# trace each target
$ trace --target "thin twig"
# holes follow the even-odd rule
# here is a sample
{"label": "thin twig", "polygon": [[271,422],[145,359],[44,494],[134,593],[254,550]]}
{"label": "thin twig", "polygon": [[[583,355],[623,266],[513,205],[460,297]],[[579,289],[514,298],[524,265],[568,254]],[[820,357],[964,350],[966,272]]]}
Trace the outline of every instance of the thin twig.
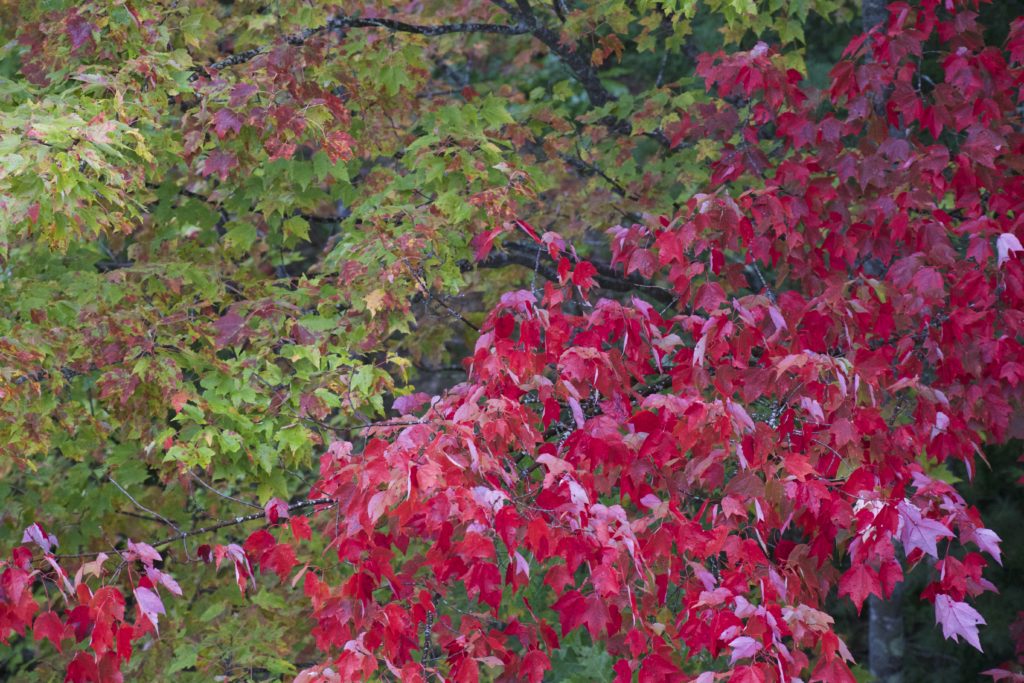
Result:
{"label": "thin twig", "polygon": [[165,524],[177,532],[182,533],[179,527],[165,517],[154,511],[144,506],[140,503],[123,487],[111,476],[108,475],[108,480],[118,488],[135,506],[144,511]]}
{"label": "thin twig", "polygon": [[[200,535],[231,526],[239,525],[249,521],[260,519],[265,519],[265,513],[260,512],[225,520],[212,525],[171,536],[151,544],[154,548],[163,546],[186,538]],[[288,505],[288,512],[298,509],[318,505],[333,505],[335,501],[332,498],[322,498],[300,501]]]}
{"label": "thin twig", "polygon": [[[208,533],[224,528],[241,524],[259,519],[265,519],[265,512],[260,512],[221,521],[215,524],[180,533],[149,544],[154,548],[164,546],[178,541]],[[322,497],[321,498],[305,500],[289,504],[288,512],[303,508],[318,505],[324,505],[324,509],[328,509],[336,504],[332,498]],[[92,551],[80,553],[55,555],[54,558],[59,560],[68,559],[93,558],[105,551]]]}
{"label": "thin twig", "polygon": [[436,302],[442,306],[454,317],[479,334],[480,328],[476,325],[467,319],[459,312],[449,305],[443,297],[435,296],[425,281],[420,278],[405,258],[403,262],[412,277],[427,298]]}
{"label": "thin twig", "polygon": [[248,501],[242,500],[221,492],[213,488],[193,472],[189,472],[204,488],[223,498],[237,503],[246,506],[257,509],[263,509],[258,505]]}
{"label": "thin twig", "polygon": [[[119,484],[112,476],[108,475],[107,478],[112,483],[135,505],[140,509],[153,516],[180,534],[183,533],[179,527],[165,517],[154,511],[144,506],[140,503]],[[187,544],[184,540],[184,536],[182,536],[183,542],[183,547],[187,559],[191,559],[189,550]]]}
{"label": "thin twig", "polygon": [[765,288],[767,295],[772,304],[777,304],[777,299],[775,294],[755,260],[752,264],[753,268],[757,274],[761,281],[762,286]]}

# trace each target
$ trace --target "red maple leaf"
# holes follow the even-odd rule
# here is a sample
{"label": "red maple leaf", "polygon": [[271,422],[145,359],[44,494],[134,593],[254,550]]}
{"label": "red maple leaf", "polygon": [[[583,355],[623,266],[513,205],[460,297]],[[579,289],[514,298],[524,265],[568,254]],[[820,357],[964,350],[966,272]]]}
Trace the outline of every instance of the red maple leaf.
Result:
{"label": "red maple leaf", "polygon": [[607,603],[595,594],[584,596],[578,591],[574,590],[566,593],[551,606],[559,614],[563,637],[568,633],[581,625],[586,627],[592,638],[598,640],[603,632],[610,633],[609,626],[611,618]]}
{"label": "red maple leaf", "polygon": [[268,569],[274,572],[283,581],[287,578],[291,571],[297,563],[294,550],[290,544],[284,543],[278,543],[260,558],[260,564],[264,569]]}
{"label": "red maple leaf", "polygon": [[856,607],[859,615],[863,604],[869,595],[875,595],[882,598],[882,587],[878,573],[870,567],[862,563],[855,563],[841,578],[839,584],[839,596],[848,595]]}
{"label": "red maple leaf", "polygon": [[241,117],[234,111],[228,108],[224,108],[217,111],[213,116],[214,130],[218,138],[222,140],[226,138],[232,132],[237,135],[241,131],[242,123]]}
{"label": "red maple leaf", "polygon": [[308,518],[304,516],[295,516],[289,518],[289,522],[292,533],[296,540],[310,540],[312,537],[312,532],[310,527]]}
{"label": "red maple leaf", "polygon": [[62,651],[62,642],[64,638],[71,636],[66,627],[55,612],[51,611],[47,611],[38,615],[33,626],[33,635],[35,640],[47,639],[55,646],[59,653]]}
{"label": "red maple leaf", "polygon": [[237,157],[234,153],[218,149],[215,149],[209,153],[203,163],[201,174],[204,177],[215,175],[223,182],[227,180],[231,171],[239,166]]}
{"label": "red maple leaf", "polygon": [[100,679],[99,670],[95,658],[90,654],[86,652],[78,652],[68,665],[65,679],[66,683],[100,683]]}
{"label": "red maple leaf", "polygon": [[464,580],[469,597],[475,598],[480,602],[490,605],[496,611],[500,604],[502,595],[501,576],[499,569],[493,564],[489,562],[474,562]]}
{"label": "red maple leaf", "polygon": [[522,678],[530,683],[540,683],[543,681],[545,672],[551,669],[551,663],[548,657],[544,652],[535,649],[529,651],[521,658],[519,668]]}

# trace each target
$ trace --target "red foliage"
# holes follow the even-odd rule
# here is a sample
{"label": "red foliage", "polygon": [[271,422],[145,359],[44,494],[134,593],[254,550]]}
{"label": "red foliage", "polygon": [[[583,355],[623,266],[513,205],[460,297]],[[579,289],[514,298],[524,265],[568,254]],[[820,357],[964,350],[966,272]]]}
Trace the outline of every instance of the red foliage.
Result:
{"label": "red foliage", "polygon": [[[489,316],[471,359],[469,379],[432,403],[422,419],[378,428],[361,453],[337,442],[323,455],[315,495],[332,499],[341,515],[319,529],[350,573],[336,586],[309,570],[304,579],[317,644],[328,663],[302,673],[297,680],[361,680],[385,668],[404,681],[426,681],[438,666],[451,681],[477,681],[481,665],[503,667],[500,680],[541,681],[561,636],[581,628],[608,648],[622,681],[686,681],[677,647],[731,656],[729,672],[696,680],[754,683],[809,676],[811,681],[851,681],[849,654],[821,607],[832,589],[861,608],[869,594],[887,598],[902,575],[897,541],[911,566],[929,555],[936,563],[926,594],[946,635],[979,646],[977,626],[985,621],[966,601],[992,587],[981,575],[988,560],[979,552],[951,555],[951,545],[972,546],[999,561],[998,539],[952,487],[929,476],[923,461],[960,460],[972,471],[982,443],[1020,435],[1024,318],[1020,162],[1024,146],[1015,94],[1024,82],[1024,21],[1015,22],[1005,51],[985,45],[972,12],[948,13],[929,0],[913,8],[895,2],[888,27],[854,41],[833,73],[826,108],[761,43],[748,53],[705,55],[697,69],[716,98],[672,140],[714,139],[724,146],[707,192],[693,197],[678,215],[611,229],[613,260],[628,275],[668,283],[677,305],[660,310],[638,298],[623,302],[589,296],[598,271],[559,239],[517,219],[515,225],[555,257],[563,285],[505,294]],[[80,573],[72,582],[51,551],[57,540],[35,525],[24,536],[44,553],[45,569],[33,569],[18,552],[0,566],[0,639],[31,629],[36,640],[90,642],[68,665],[69,682],[118,680],[117,662],[130,658],[132,641],[157,628],[162,589],[175,593],[173,580],[152,566],[160,556],[145,543],[131,547],[128,558],[146,571],[132,586],[89,589]],[[261,570],[286,579],[299,561],[291,542],[259,529],[239,545],[206,547],[202,558],[231,559],[240,590]],[[942,47],[945,80],[925,92],[915,62],[932,40]],[[30,586],[44,575],[73,606],[64,613],[40,610]],[[255,116],[221,108],[211,120],[219,139],[238,134]],[[277,499],[265,508],[270,525],[288,520],[296,542],[314,531]],[[245,320],[232,310],[216,325],[219,346],[245,336]],[[331,161],[351,158],[352,137],[334,130],[322,142]],[[233,160],[215,151],[203,171],[226,178]],[[440,602],[463,588],[472,611],[445,612]],[[525,586],[547,586],[551,604],[531,604],[522,594]],[[770,125],[780,148],[769,159],[755,143]],[[740,102],[752,109],[735,143],[731,121]],[[295,112],[274,111],[279,129],[302,130]],[[234,88],[231,107],[244,108],[252,91]],[[68,25],[77,48],[89,44],[88,31]],[[759,284],[755,293],[738,295],[748,274]],[[418,400],[400,402],[403,414],[420,408]]]}

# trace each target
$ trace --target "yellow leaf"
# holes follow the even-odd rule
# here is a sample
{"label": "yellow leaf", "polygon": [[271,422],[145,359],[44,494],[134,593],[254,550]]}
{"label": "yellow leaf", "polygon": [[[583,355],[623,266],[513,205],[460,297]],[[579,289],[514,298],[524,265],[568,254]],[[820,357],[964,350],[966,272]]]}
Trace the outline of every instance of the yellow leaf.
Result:
{"label": "yellow leaf", "polygon": [[371,317],[373,317],[384,308],[384,300],[387,295],[383,289],[379,288],[370,292],[365,299],[365,308],[371,313]]}
{"label": "yellow leaf", "polygon": [[148,162],[153,162],[154,158],[146,146],[144,138],[137,130],[129,129],[126,133],[136,140],[134,148],[136,153],[143,159]]}

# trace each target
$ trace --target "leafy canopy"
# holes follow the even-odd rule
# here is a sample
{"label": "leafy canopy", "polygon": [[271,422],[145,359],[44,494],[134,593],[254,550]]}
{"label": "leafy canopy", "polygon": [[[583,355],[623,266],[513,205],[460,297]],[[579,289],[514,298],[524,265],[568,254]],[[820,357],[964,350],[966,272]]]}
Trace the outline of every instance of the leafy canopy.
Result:
{"label": "leafy canopy", "polygon": [[1001,541],[954,487],[947,464],[974,473],[983,446],[1023,436],[1022,83],[1024,79],[1024,20],[989,27],[974,0],[891,3],[887,17],[854,38],[833,64],[807,63],[804,43],[858,17],[842,0],[659,0],[277,3],[0,2],[0,474],[5,556],[0,562],[0,663],[17,680],[120,681],[124,679],[354,681],[361,680],[726,682],[853,681],[852,659],[825,601],[890,596],[908,567],[925,562],[933,578],[924,592],[944,636],[982,649],[982,617],[970,600],[995,588],[983,575]]}

